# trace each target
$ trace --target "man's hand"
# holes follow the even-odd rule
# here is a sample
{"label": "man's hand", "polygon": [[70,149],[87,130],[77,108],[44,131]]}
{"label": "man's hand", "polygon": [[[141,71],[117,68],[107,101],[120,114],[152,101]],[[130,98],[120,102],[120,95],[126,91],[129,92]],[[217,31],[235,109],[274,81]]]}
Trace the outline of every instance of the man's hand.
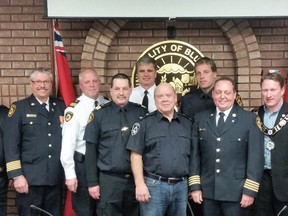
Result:
{"label": "man's hand", "polygon": [[99,186],[90,187],[89,186],[88,191],[90,195],[93,199],[98,199],[96,200],[100,199],[100,186],[98,185]]}
{"label": "man's hand", "polygon": [[254,200],[254,197],[249,196],[244,194],[242,194],[242,198],[240,203],[242,208],[246,208],[253,204]]}
{"label": "man's hand", "polygon": [[200,204],[203,202],[202,193],[202,191],[200,190],[196,190],[191,192],[190,191],[189,197],[191,200],[192,198],[194,202]]}
{"label": "man's hand", "polygon": [[15,178],[14,179],[14,186],[15,190],[19,193],[28,193],[29,191],[29,187],[28,183],[26,179],[22,174],[21,176],[19,176]]}
{"label": "man's hand", "polygon": [[149,202],[150,197],[151,198],[148,188],[144,182],[143,184],[142,184],[138,186],[136,186],[136,200],[138,200],[140,202]]}
{"label": "man's hand", "polygon": [[74,179],[66,179],[66,182],[65,183],[67,187],[70,191],[75,193],[77,191],[78,183],[77,178],[72,178]]}

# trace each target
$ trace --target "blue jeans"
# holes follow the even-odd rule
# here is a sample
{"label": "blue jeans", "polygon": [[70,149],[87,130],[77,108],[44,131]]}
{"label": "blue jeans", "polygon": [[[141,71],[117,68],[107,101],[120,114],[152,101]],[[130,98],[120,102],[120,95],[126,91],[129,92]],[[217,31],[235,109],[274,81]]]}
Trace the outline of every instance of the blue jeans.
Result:
{"label": "blue jeans", "polygon": [[149,178],[145,176],[145,182],[148,188],[151,197],[148,203],[140,203],[140,216],[164,216],[166,211],[166,216],[182,216],[186,215],[186,211],[188,195],[188,185],[186,179],[176,184],[170,184]]}

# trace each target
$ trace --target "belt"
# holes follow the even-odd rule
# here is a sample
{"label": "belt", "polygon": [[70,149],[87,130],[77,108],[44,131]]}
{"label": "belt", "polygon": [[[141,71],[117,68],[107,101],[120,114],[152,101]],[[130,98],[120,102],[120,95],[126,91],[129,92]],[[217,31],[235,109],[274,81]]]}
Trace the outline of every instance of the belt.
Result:
{"label": "belt", "polygon": [[168,183],[169,184],[175,184],[180,182],[186,179],[185,177],[165,177],[154,174],[149,172],[145,172],[144,175],[145,176],[149,178],[151,178],[155,180],[157,180]]}
{"label": "belt", "polygon": [[103,173],[107,175],[109,175],[122,178],[126,178],[127,179],[133,177],[132,172],[131,174],[129,173],[119,173],[107,171],[100,171]]}
{"label": "belt", "polygon": [[270,176],[272,176],[272,170],[270,169],[264,169],[264,174],[266,174]]}
{"label": "belt", "polygon": [[74,154],[74,160],[78,161],[79,162],[83,162],[85,159],[85,155],[79,152],[75,151]]}

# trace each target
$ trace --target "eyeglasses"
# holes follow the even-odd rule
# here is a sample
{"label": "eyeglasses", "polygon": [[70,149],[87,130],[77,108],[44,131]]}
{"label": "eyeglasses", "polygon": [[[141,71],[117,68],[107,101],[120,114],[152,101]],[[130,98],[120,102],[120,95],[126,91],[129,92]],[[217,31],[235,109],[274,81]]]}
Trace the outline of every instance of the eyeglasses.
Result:
{"label": "eyeglasses", "polygon": [[32,80],[31,82],[37,85],[43,85],[41,84],[47,85],[51,84],[51,81],[49,80],[42,81],[40,80],[33,80],[35,81]]}

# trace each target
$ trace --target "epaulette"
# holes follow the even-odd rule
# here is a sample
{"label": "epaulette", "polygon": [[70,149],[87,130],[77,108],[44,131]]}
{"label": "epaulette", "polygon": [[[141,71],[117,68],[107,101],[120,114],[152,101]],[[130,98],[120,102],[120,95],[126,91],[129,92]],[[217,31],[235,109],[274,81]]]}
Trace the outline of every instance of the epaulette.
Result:
{"label": "epaulette", "polygon": [[145,108],[143,109],[148,109],[146,107],[141,104],[133,102],[128,101],[130,102],[129,103],[135,106]]}
{"label": "epaulette", "polygon": [[111,98],[106,97],[108,96],[103,96],[103,98],[107,100],[112,101]]}
{"label": "epaulette", "polygon": [[104,108],[110,106],[111,102],[110,100],[108,103],[100,104],[95,107],[95,110],[99,110]]}
{"label": "epaulette", "polygon": [[73,108],[81,101],[77,100],[73,102],[68,106]]}
{"label": "epaulette", "polygon": [[154,115],[155,115],[156,111],[155,109],[155,111],[148,113],[144,116],[139,117],[139,120],[142,120],[148,117],[150,117]]}

